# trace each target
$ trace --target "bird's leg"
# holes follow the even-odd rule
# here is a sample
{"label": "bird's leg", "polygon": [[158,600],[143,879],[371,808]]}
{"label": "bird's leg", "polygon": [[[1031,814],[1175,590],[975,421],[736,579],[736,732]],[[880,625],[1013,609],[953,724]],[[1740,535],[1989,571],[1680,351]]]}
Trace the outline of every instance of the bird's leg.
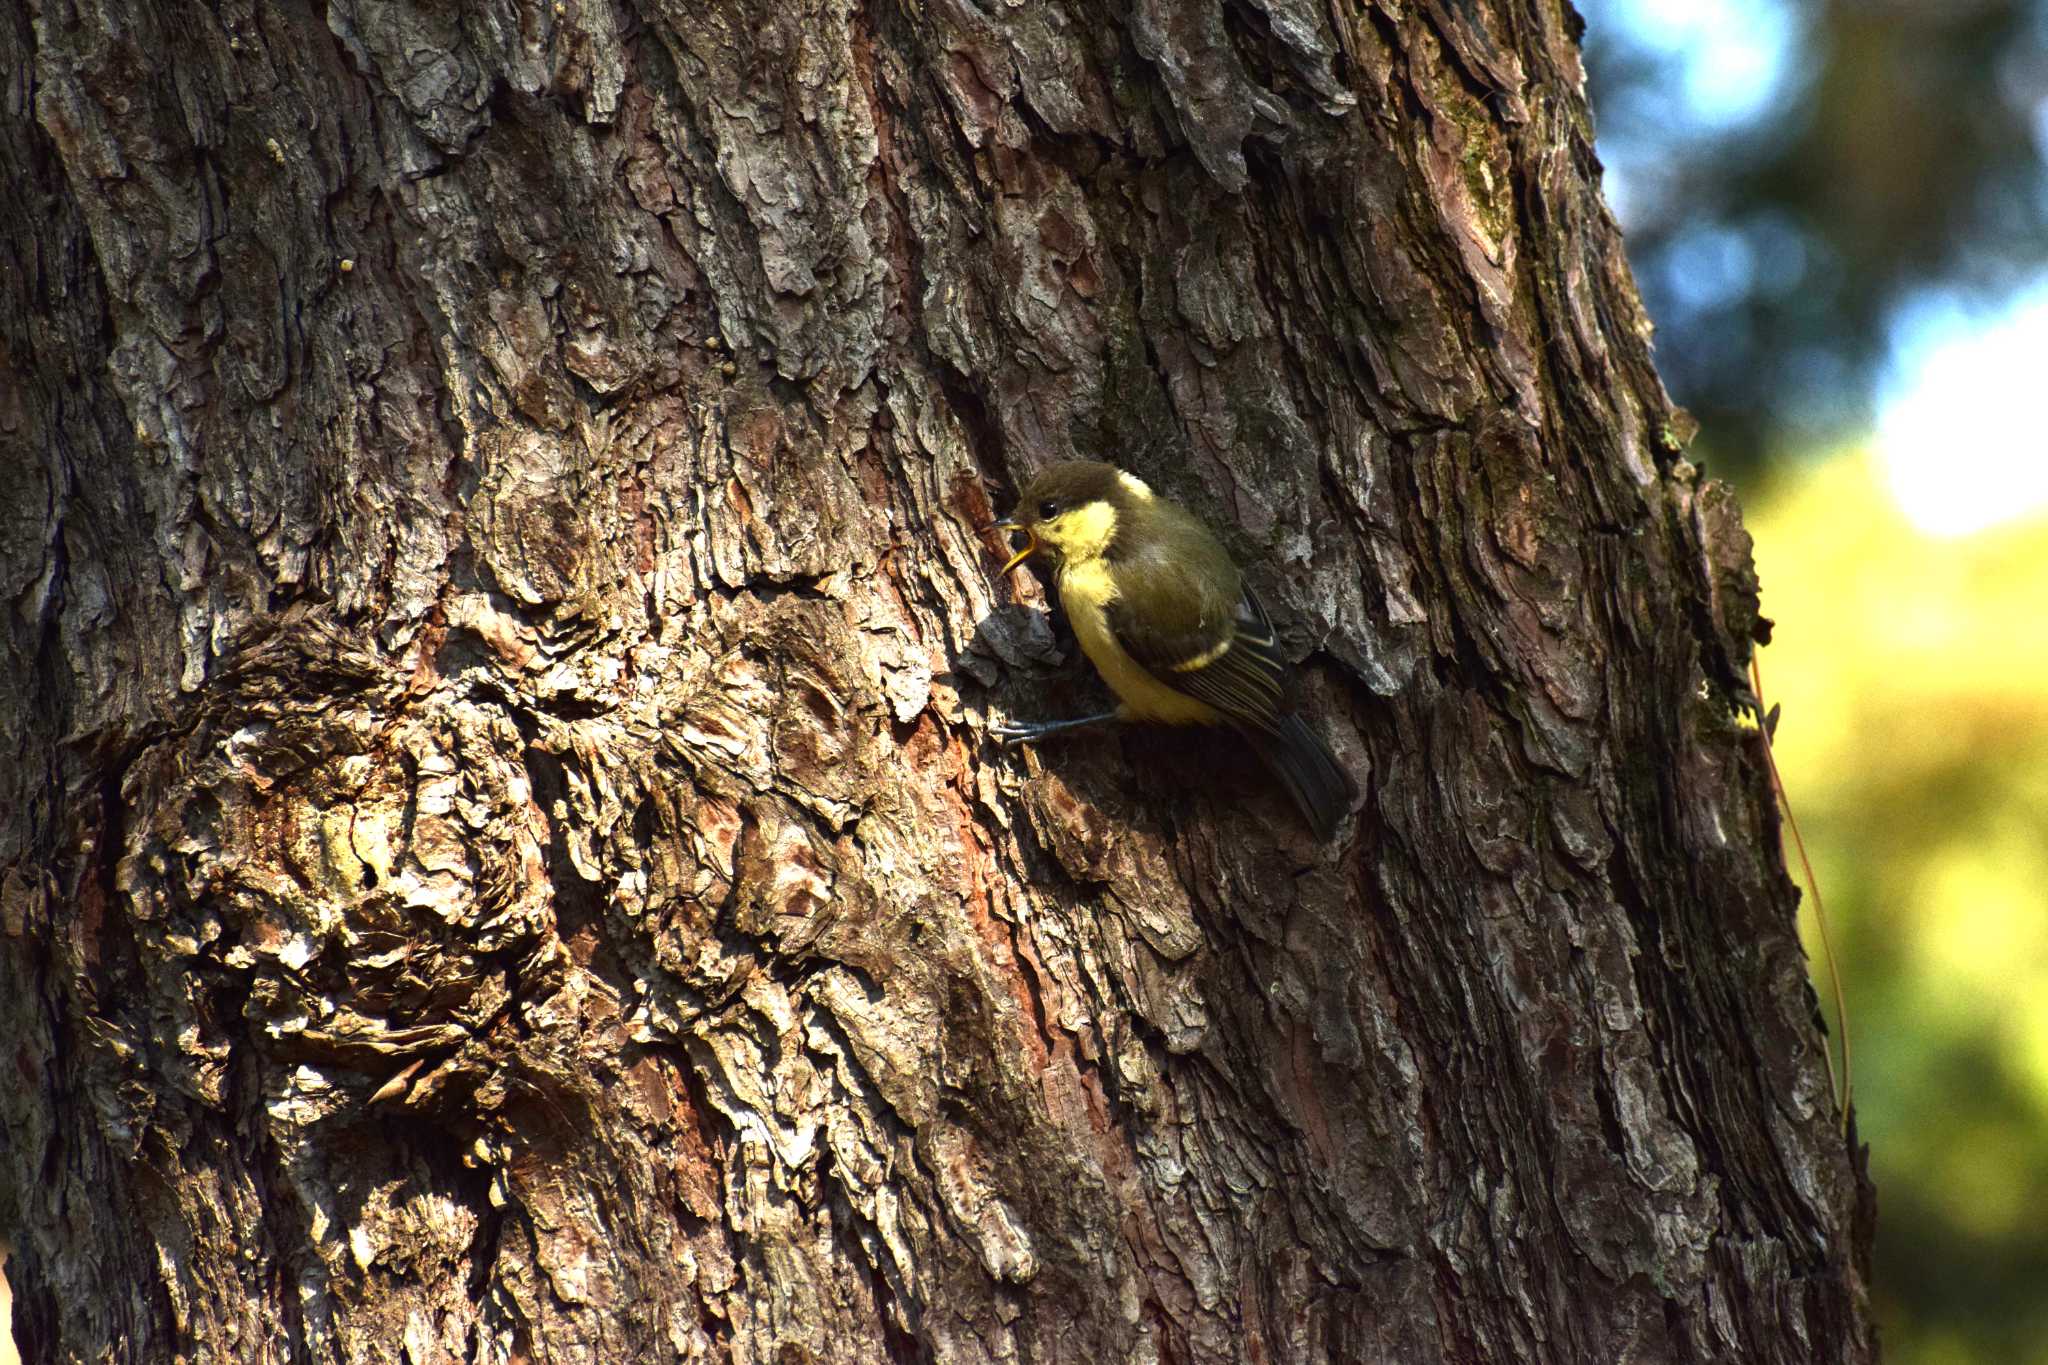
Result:
{"label": "bird's leg", "polygon": [[1034,742],[1059,734],[1119,719],[1119,711],[1113,710],[1102,713],[1073,719],[1036,723],[1000,722],[990,728],[1006,748],[1029,742]]}

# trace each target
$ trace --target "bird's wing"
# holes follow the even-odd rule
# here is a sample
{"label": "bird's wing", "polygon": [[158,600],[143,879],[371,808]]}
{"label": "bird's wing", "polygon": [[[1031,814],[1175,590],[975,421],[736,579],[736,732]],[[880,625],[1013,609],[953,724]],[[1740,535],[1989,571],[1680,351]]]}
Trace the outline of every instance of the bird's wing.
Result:
{"label": "bird's wing", "polygon": [[[1120,646],[1160,683],[1204,702],[1234,719],[1269,731],[1287,706],[1288,670],[1269,619],[1249,588],[1242,588],[1233,602],[1221,588],[1161,557],[1118,566],[1130,589],[1106,610],[1107,625]],[[1142,615],[1128,605],[1132,600],[1146,605]]]}

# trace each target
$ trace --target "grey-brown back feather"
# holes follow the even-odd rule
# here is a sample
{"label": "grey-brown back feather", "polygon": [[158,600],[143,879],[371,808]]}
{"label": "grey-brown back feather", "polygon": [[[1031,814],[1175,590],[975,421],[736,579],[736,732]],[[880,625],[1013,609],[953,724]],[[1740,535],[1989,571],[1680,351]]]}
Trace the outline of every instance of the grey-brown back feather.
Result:
{"label": "grey-brown back feather", "polygon": [[1122,555],[1114,545],[1111,552],[1121,597],[1107,612],[1109,627],[1130,656],[1166,685],[1209,704],[1232,719],[1266,729],[1288,703],[1288,670],[1269,619],[1220,545],[1200,523],[1173,508],[1171,522],[1153,528]]}
{"label": "grey-brown back feather", "polygon": [[[1227,634],[1212,627],[1199,642],[1192,637],[1174,642],[1174,648],[1156,652],[1149,659],[1132,650],[1133,656],[1165,684],[1205,702],[1235,721],[1270,730],[1275,717],[1288,708],[1291,690],[1287,663],[1280,652],[1274,630],[1256,598],[1244,589],[1227,620]],[[1227,637],[1228,648],[1197,667],[1184,666],[1219,647]],[[1120,622],[1111,622],[1121,641],[1125,635]]]}
{"label": "grey-brown back feather", "polygon": [[[1241,588],[1230,621],[1230,648],[1200,667],[1178,671],[1174,666],[1215,647],[1221,636],[1213,627],[1170,632],[1132,620],[1134,613],[1110,611],[1111,627],[1128,653],[1163,683],[1208,703],[1239,728],[1285,788],[1318,839],[1331,839],[1349,804],[1355,788],[1322,738],[1294,712],[1290,668],[1279,648],[1276,633],[1260,602],[1248,588]],[[1164,595],[1155,593],[1140,600],[1154,602]]]}

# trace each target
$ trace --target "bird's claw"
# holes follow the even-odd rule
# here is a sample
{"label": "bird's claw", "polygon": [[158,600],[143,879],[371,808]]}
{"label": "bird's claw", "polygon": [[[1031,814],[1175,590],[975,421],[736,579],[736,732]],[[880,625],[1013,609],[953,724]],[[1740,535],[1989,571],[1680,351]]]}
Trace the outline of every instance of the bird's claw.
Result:
{"label": "bird's claw", "polygon": [[1002,748],[1009,749],[1016,748],[1041,736],[1045,727],[1040,725],[1003,722],[991,726],[991,732]]}
{"label": "bird's claw", "polygon": [[1035,723],[1000,722],[990,726],[990,733],[996,737],[1004,748],[1013,748],[1019,745],[1044,739],[1054,735],[1077,731],[1100,725],[1117,719],[1119,712],[1110,711],[1099,714],[1070,719]]}

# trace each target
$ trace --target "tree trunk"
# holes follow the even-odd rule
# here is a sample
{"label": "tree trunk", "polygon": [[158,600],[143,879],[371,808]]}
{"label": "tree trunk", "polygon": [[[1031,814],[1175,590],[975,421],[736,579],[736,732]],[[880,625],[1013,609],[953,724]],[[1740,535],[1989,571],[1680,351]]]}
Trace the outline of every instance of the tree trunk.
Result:
{"label": "tree trunk", "polygon": [[[1735,718],[1758,607],[1746,539],[1731,500],[1688,465],[1599,180],[1568,5],[1139,0],[1120,19],[1093,5],[682,0],[35,1],[7,16],[0,527],[8,679],[0,704],[0,1025],[16,1082],[0,1092],[0,1238],[8,1238],[26,1361],[1867,1361],[1876,1355],[1866,1291],[1873,1199],[1837,1124],[1757,733]],[[1032,469],[1074,456],[1115,459],[1220,527],[1302,663],[1307,706],[1361,790],[1338,841],[1319,847],[1234,740],[1140,730],[1005,753],[988,722],[1075,714],[1099,688],[1026,574],[1000,582],[987,526]]]}

